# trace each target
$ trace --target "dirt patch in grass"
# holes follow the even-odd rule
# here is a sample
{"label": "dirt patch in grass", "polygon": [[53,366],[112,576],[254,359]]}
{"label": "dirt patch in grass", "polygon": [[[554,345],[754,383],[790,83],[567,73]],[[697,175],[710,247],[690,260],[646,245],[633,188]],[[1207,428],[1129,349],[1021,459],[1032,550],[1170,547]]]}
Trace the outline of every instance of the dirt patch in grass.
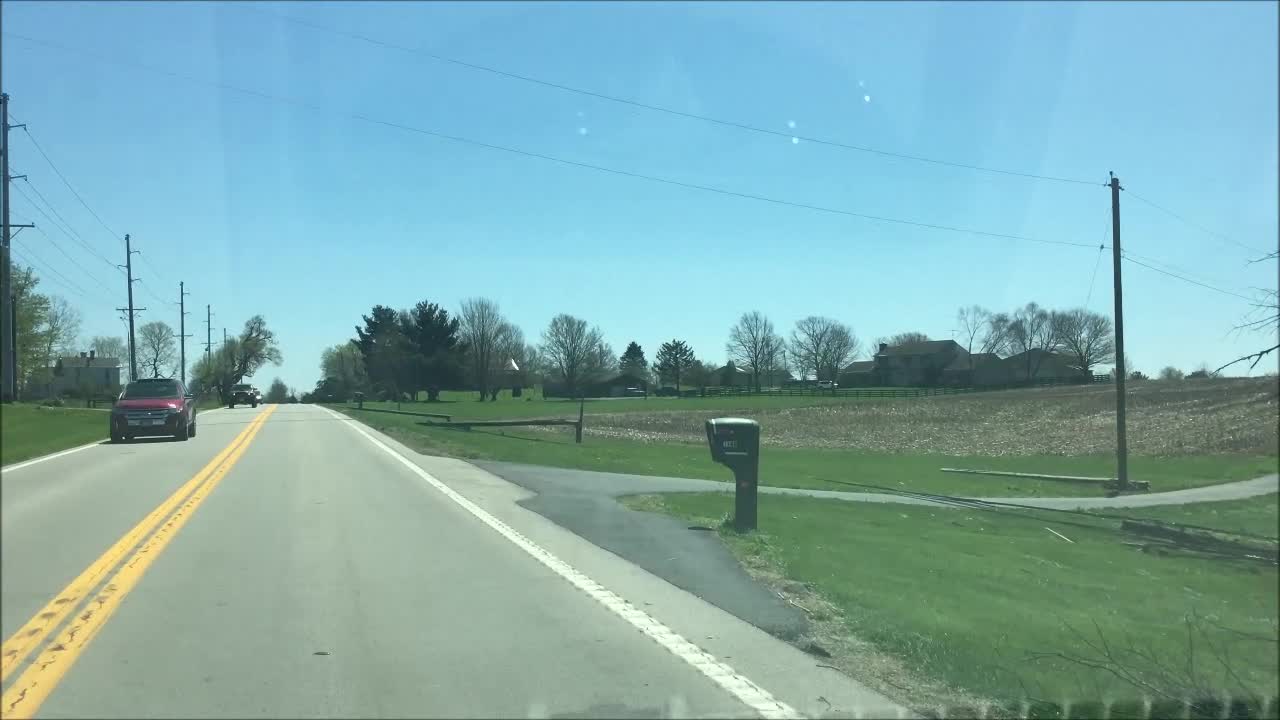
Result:
{"label": "dirt patch in grass", "polygon": [[[861,401],[806,407],[758,409],[745,408],[738,414],[758,420],[763,425],[762,444],[775,447],[845,449],[875,452],[991,456],[1020,455],[1086,455],[1112,452],[1115,444],[1115,396],[1111,386],[1084,386],[942,396]],[[1233,453],[1276,454],[1278,442],[1276,419],[1280,404],[1280,384],[1273,378],[1134,383],[1128,395],[1128,444],[1132,455],[1177,456]],[[594,415],[585,428],[589,435],[652,442],[704,443],[706,412],[675,410]]]}

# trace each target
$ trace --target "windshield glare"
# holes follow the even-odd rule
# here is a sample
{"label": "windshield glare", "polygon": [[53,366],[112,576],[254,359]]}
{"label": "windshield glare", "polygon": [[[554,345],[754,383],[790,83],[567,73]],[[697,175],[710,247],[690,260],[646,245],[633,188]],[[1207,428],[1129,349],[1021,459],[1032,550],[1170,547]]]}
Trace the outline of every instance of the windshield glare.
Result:
{"label": "windshield glare", "polygon": [[170,398],[180,394],[176,382],[170,381],[168,382],[156,382],[134,383],[129,384],[122,396],[122,399]]}

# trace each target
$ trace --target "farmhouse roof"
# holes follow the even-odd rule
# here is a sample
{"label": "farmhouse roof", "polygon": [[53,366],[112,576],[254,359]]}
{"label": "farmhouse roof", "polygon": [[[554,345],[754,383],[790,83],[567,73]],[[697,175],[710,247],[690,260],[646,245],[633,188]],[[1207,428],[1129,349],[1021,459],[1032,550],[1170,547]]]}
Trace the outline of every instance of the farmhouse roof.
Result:
{"label": "farmhouse roof", "polygon": [[875,367],[875,364],[873,360],[869,360],[865,361],[854,361],[844,368],[843,372],[847,373],[870,372],[874,371]]}
{"label": "farmhouse roof", "polygon": [[908,343],[901,345],[887,347],[876,354],[880,356],[888,356],[931,355],[949,351],[964,350],[961,346],[953,340],[936,340]]}
{"label": "farmhouse roof", "polygon": [[[998,362],[1002,359],[995,353],[974,353],[971,355],[958,355],[943,369],[948,370],[969,370],[971,367],[975,369],[993,362]],[[972,358],[972,365],[969,363]]]}

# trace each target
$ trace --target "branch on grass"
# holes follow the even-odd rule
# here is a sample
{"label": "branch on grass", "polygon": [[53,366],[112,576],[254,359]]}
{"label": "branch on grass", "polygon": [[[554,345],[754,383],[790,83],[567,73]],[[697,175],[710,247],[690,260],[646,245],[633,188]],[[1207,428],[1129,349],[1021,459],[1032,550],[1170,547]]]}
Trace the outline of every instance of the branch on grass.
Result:
{"label": "branch on grass", "polygon": [[[1024,661],[1056,660],[1104,673],[1154,697],[1176,700],[1192,697],[1206,697],[1220,695],[1222,683],[1231,683],[1248,696],[1255,692],[1236,669],[1229,651],[1231,640],[1249,640],[1271,644],[1280,642],[1274,635],[1257,634],[1226,627],[1211,618],[1203,617],[1193,609],[1184,619],[1186,643],[1182,654],[1163,652],[1155,647],[1151,639],[1142,642],[1125,631],[1121,643],[1113,642],[1095,620],[1093,634],[1086,634],[1064,620],[1061,624],[1075,640],[1079,650],[1067,649],[1049,652],[1027,652]],[[1203,657],[1206,648],[1215,662],[1204,665]],[[1216,638],[1210,630],[1225,636]],[[1218,668],[1222,671],[1219,677],[1214,670]]]}

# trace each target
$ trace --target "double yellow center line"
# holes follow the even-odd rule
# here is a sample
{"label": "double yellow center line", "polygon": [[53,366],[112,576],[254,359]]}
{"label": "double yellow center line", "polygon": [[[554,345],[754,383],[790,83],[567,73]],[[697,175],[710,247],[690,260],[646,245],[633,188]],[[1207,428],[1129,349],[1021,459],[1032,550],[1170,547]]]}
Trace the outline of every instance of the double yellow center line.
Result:
{"label": "double yellow center line", "polygon": [[277,406],[271,405],[265,408],[236,438],[193,477],[130,530],[87,568],[0,647],[0,682],[8,682],[10,676],[72,613],[82,610],[44,649],[3,694],[0,704],[0,714],[5,720],[32,717],[152,563],[243,454]]}

